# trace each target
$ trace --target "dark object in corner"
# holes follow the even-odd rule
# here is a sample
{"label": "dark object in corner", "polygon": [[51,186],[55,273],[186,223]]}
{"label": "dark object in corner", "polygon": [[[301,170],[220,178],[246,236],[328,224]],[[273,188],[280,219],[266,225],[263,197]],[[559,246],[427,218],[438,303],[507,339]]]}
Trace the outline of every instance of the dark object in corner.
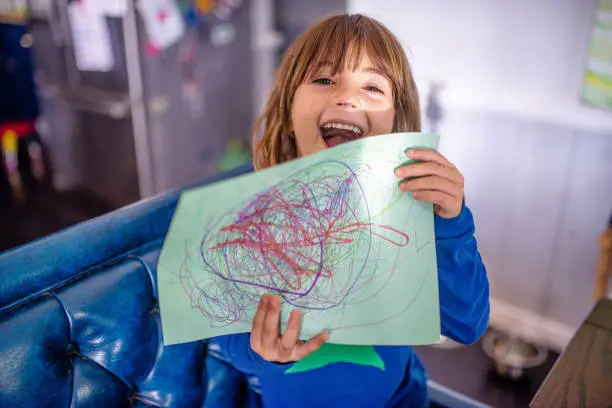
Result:
{"label": "dark object in corner", "polygon": [[537,393],[530,405],[532,407],[556,407],[560,406],[575,407],[609,407],[612,400],[612,349],[612,299],[602,298],[597,303],[595,307],[580,327]]}

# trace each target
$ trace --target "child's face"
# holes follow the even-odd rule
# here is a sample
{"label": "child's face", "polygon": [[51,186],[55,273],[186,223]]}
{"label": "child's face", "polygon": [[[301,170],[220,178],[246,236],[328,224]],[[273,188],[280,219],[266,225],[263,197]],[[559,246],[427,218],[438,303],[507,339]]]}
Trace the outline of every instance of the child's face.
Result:
{"label": "child's face", "polygon": [[330,66],[323,66],[296,89],[291,114],[292,129],[295,135],[299,156],[306,156],[337,145],[362,137],[391,133],[395,115],[394,102],[391,83],[383,74],[374,69],[374,66],[367,57],[363,57],[354,72],[349,66],[332,76]]}

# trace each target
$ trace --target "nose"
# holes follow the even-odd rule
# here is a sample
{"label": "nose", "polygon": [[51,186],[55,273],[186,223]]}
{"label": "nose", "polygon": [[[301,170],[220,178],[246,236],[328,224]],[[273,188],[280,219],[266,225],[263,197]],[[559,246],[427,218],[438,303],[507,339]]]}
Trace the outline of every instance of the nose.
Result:
{"label": "nose", "polygon": [[358,94],[352,90],[347,87],[339,90],[336,101],[336,105],[344,108],[357,109],[359,106],[359,101]]}
{"label": "nose", "polygon": [[347,101],[340,101],[340,99],[337,103],[338,106],[354,108],[358,108],[357,107],[353,102]]}

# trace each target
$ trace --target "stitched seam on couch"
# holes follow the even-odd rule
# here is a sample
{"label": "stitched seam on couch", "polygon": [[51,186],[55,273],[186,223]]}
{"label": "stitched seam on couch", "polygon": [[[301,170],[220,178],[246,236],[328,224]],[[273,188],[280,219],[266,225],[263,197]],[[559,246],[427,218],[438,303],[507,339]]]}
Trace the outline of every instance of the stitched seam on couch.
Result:
{"label": "stitched seam on couch", "polygon": [[47,287],[23,297],[1,308],[0,309],[0,313],[8,312],[12,309],[22,306],[50,292],[71,284],[76,281],[100,271],[108,267],[119,263],[124,260],[129,259],[139,262],[137,253],[154,247],[163,243],[164,237],[162,237],[134,249],[128,252],[121,254],[102,263],[94,266],[89,267],[65,280],[59,281],[53,285]]}

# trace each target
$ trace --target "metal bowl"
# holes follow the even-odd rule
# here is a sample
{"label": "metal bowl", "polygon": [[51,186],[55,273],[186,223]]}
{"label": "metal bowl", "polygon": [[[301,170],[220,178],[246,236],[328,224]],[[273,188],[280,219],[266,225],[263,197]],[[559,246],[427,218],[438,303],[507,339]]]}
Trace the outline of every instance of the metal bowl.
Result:
{"label": "metal bowl", "polygon": [[497,374],[503,377],[518,381],[523,375],[525,369],[536,367],[544,363],[548,355],[548,350],[544,347],[538,346],[528,342],[516,336],[496,331],[489,331],[483,338],[482,346],[486,354],[493,360]]}

